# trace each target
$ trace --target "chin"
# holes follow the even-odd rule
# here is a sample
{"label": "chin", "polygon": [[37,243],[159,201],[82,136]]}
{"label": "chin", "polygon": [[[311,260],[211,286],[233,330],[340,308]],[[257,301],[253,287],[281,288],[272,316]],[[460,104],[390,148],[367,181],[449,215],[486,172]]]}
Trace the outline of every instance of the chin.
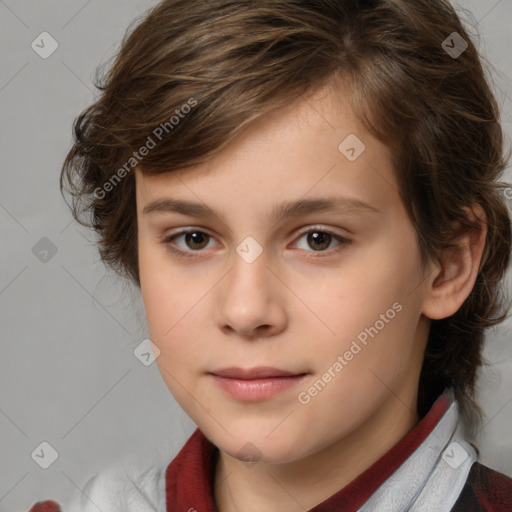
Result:
{"label": "chin", "polygon": [[226,424],[227,433],[223,428],[216,424],[211,424],[199,427],[210,441],[223,452],[231,457],[247,463],[252,462],[274,464],[283,464],[295,461],[305,455],[300,454],[298,447],[303,451],[306,447],[303,437],[285,428],[275,428],[278,422],[274,422],[271,429],[266,424],[257,426],[252,419],[252,425],[247,424],[235,426]]}

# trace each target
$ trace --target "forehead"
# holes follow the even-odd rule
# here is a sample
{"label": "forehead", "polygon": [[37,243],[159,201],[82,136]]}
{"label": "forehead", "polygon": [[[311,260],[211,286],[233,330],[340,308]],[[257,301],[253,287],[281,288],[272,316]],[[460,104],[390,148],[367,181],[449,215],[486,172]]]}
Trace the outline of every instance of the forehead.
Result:
{"label": "forehead", "polygon": [[352,197],[378,208],[386,202],[400,201],[390,149],[370,134],[356,117],[343,91],[332,87],[323,87],[283,107],[268,112],[254,121],[219,153],[205,162],[190,167],[156,175],[149,175],[136,168],[138,214],[150,203],[166,197],[186,199],[218,206],[224,211],[237,206],[238,211],[250,208],[260,213],[273,207],[284,198],[293,199],[339,194]]}

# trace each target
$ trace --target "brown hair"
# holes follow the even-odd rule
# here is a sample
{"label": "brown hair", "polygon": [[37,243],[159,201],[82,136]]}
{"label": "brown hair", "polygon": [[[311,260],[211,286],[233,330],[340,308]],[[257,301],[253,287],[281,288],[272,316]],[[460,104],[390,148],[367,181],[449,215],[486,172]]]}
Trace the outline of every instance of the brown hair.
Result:
{"label": "brown hair", "polygon": [[[72,212],[78,222],[96,229],[101,259],[120,274],[139,285],[134,167],[138,165],[144,173],[163,173],[200,163],[219,152],[255,118],[327,83],[344,83],[355,112],[368,129],[392,149],[400,194],[416,230],[423,261],[437,259],[441,250],[453,245],[458,236],[470,227],[465,209],[478,202],[486,212],[488,232],[480,270],[472,293],[457,312],[448,318],[433,321],[419,383],[418,413],[423,416],[441,391],[451,384],[468,420],[480,411],[474,399],[475,372],[482,363],[484,328],[500,323],[506,316],[501,280],[509,261],[512,225],[501,193],[506,184],[497,182],[506,166],[497,104],[489,86],[476,49],[453,8],[444,0],[318,0],[314,2],[291,0],[164,0],[130,26],[108,71],[95,81],[102,95],[74,121],[75,143],[64,161],[60,185],[73,195]],[[458,57],[447,53],[445,39],[451,47],[465,39],[468,46]]]}

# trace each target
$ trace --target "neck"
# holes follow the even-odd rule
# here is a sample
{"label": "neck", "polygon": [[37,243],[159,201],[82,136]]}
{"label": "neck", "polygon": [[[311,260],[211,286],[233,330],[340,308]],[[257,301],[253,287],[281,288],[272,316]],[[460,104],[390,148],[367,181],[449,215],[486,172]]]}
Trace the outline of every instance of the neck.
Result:
{"label": "neck", "polygon": [[416,395],[410,396],[405,403],[394,395],[390,395],[380,408],[362,425],[358,429],[342,439],[306,458],[284,464],[271,464],[257,463],[249,465],[220,451],[215,469],[214,496],[218,512],[257,512],[263,510],[270,512],[303,512],[312,508],[325,500],[343,488],[367,469],[397,443],[419,420],[416,411]]}

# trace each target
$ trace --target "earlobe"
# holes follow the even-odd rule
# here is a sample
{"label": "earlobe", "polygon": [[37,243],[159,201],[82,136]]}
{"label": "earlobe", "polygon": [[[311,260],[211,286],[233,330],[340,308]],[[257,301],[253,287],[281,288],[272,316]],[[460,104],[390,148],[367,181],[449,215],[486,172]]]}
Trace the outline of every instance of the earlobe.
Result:
{"label": "earlobe", "polygon": [[441,256],[441,262],[431,274],[423,306],[422,313],[427,317],[433,320],[447,318],[458,311],[473,289],[479,271],[487,233],[486,215],[480,205],[474,205],[472,209],[466,209],[468,219],[474,226],[458,239],[456,247],[446,249]]}

